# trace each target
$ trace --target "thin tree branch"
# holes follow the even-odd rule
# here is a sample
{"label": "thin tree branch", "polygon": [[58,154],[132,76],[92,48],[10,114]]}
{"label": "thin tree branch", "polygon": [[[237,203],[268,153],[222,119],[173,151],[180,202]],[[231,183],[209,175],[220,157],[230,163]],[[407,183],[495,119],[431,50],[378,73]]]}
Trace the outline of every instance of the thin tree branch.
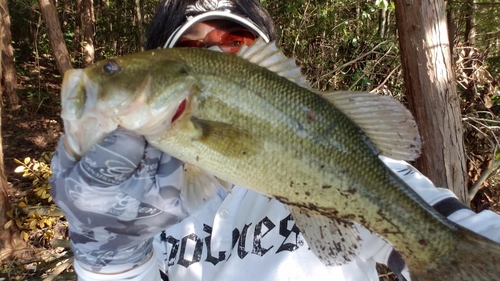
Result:
{"label": "thin tree branch", "polygon": [[[497,170],[500,166],[500,160],[495,160],[490,167],[485,170],[482,171],[480,176],[476,182],[475,182],[471,188],[468,193],[468,201],[470,202],[474,197],[477,192],[484,182],[488,179],[491,174]],[[493,157],[495,157],[495,153],[498,147],[497,145],[494,150]]]}
{"label": "thin tree branch", "polygon": [[363,54],[355,59],[345,63],[342,65],[325,74],[324,74],[318,79],[323,79],[329,76],[345,67],[353,64],[359,61],[365,57],[376,52],[374,51],[380,46],[390,41],[388,40],[385,41],[381,42],[378,44],[371,50],[364,54]]}

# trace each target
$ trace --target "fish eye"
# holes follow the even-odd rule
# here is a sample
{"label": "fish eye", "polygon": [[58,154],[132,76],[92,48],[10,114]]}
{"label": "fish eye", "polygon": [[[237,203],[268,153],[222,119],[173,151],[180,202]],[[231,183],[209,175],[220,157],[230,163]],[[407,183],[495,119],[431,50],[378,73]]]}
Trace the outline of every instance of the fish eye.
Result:
{"label": "fish eye", "polygon": [[109,60],[103,65],[102,70],[102,74],[105,75],[110,75],[117,72],[121,70],[121,66],[114,60]]}

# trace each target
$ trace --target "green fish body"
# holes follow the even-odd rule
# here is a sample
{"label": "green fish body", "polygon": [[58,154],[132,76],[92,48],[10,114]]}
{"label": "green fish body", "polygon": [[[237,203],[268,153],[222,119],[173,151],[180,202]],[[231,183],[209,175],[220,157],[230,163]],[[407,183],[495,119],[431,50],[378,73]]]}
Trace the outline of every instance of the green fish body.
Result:
{"label": "green fish body", "polygon": [[[261,51],[269,57],[259,58],[259,48],[250,48],[237,56],[200,49],[174,49],[154,50],[99,62],[83,70],[72,70],[66,74],[63,86],[63,115],[70,146],[76,155],[83,155],[90,146],[118,126],[143,134],[150,144],[183,161],[193,168],[191,175],[213,175],[226,182],[243,186],[283,202],[291,211],[309,243],[320,247],[329,242],[301,220],[312,220],[326,224],[334,222],[351,237],[349,221],[355,222],[382,236],[400,252],[410,269],[412,280],[496,280],[500,272],[496,266],[500,261],[500,245],[453,223],[440,215],[381,162],[379,154],[407,160],[417,157],[420,147],[417,129],[411,116],[397,101],[367,93],[349,93],[345,92],[319,93],[309,88],[296,69],[276,62],[283,60],[280,51]],[[355,242],[345,250],[356,252],[356,238],[351,238]]]}

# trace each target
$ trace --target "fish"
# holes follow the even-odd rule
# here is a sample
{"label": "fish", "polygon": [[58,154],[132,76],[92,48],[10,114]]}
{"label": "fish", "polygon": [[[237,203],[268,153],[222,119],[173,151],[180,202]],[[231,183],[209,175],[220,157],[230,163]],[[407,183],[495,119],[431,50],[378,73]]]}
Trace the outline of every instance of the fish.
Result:
{"label": "fish", "polygon": [[80,157],[108,133],[119,127],[144,135],[149,144],[186,163],[186,196],[193,202],[192,210],[198,209],[222,186],[239,185],[280,201],[287,207],[312,250],[325,264],[332,265],[350,262],[359,252],[359,239],[352,224],[362,225],[392,244],[408,265],[412,280],[496,280],[500,274],[500,244],[449,221],[436,211],[381,161],[380,155],[403,160],[413,160],[419,156],[421,144],[417,126],[410,112],[395,99],[370,93],[341,91],[323,92],[311,88],[293,58],[288,58],[272,43],[257,40],[252,46],[245,46],[235,55],[194,48],[158,49],[104,60],[82,69],[69,70],[65,73],[61,92],[62,109],[67,145],[75,157]]}

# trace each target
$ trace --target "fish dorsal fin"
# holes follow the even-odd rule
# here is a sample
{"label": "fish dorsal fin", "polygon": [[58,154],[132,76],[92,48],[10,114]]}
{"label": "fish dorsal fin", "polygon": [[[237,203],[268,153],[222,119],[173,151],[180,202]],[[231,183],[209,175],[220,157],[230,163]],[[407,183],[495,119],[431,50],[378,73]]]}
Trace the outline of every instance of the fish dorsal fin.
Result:
{"label": "fish dorsal fin", "polygon": [[362,129],[379,150],[380,154],[394,159],[411,161],[416,159],[420,155],[421,141],[416,123],[410,111],[398,101],[388,96],[383,96],[367,92],[336,91],[338,92],[317,92],[322,96],[333,104],[342,111]]}
{"label": "fish dorsal fin", "polygon": [[325,265],[330,266],[343,265],[353,260],[359,254],[361,247],[360,245],[361,239],[353,224],[345,221],[328,218],[315,213],[310,212],[297,206],[285,205],[290,212],[311,250]]}
{"label": "fish dorsal fin", "polygon": [[231,185],[222,182],[212,175],[206,172],[197,166],[185,163],[184,165],[183,184],[181,190],[181,197],[183,201],[183,208],[191,215],[196,215],[206,204],[208,202],[217,196],[217,192],[222,188],[229,192]]}
{"label": "fish dorsal fin", "polygon": [[238,52],[237,55],[251,62],[268,69],[289,80],[305,88],[311,88],[305,76],[301,74],[301,68],[296,64],[296,60],[292,58],[287,58],[277,46],[275,41],[267,43],[261,38],[257,38],[251,46],[243,45]]}

